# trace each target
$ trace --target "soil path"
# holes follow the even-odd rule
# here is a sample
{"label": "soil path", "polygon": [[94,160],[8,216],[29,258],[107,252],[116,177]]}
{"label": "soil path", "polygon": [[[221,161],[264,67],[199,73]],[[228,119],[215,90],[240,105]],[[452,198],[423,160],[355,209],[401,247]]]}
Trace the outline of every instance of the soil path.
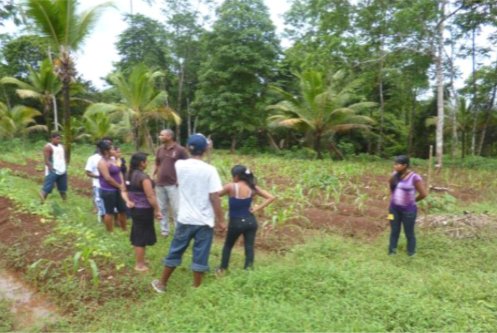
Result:
{"label": "soil path", "polygon": [[32,290],[27,286],[15,275],[0,269],[0,298],[8,301],[11,305],[11,309],[14,319],[14,325],[13,329],[16,331],[24,331],[28,330],[38,331],[42,330],[48,324],[56,322],[59,318],[56,307],[49,302],[40,294]]}
{"label": "soil path", "polygon": [[[28,159],[25,164],[18,164],[0,160],[0,169],[4,168],[12,170],[14,174],[22,177],[26,177],[35,181],[41,184],[43,181],[44,173],[36,168],[39,166],[39,162],[32,160]],[[92,191],[91,182],[88,180],[83,180],[73,176],[72,178],[69,174],[68,184],[69,182],[69,190],[73,190],[80,194],[91,197],[92,195]]]}

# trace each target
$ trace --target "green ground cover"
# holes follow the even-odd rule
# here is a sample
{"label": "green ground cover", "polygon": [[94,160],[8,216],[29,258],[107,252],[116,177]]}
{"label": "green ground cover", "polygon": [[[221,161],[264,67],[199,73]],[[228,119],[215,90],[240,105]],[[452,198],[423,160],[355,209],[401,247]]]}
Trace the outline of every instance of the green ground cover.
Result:
{"label": "green ground cover", "polygon": [[[96,221],[89,198],[72,193],[66,204],[53,194],[45,205],[39,205],[37,194],[40,185],[31,179],[15,176],[3,169],[0,173],[0,195],[10,198],[20,205],[18,209],[39,215],[41,219],[57,219],[53,233],[44,240],[44,246],[69,246],[71,254],[60,263],[51,263],[44,259],[29,264],[26,278],[53,297],[62,309],[70,309],[63,320],[49,328],[58,331],[306,331],[493,331],[497,325],[497,270],[493,259],[497,254],[496,234],[491,229],[483,230],[474,238],[460,240],[427,230],[418,230],[419,253],[412,259],[404,255],[405,240],[401,238],[399,255],[386,256],[387,232],[372,242],[325,233],[306,239],[305,244],[295,246],[283,253],[257,251],[256,270],[248,272],[241,270],[243,258],[241,247],[234,251],[231,271],[220,279],[209,273],[202,288],[191,289],[191,255],[188,251],[183,264],[175,273],[165,294],[154,294],[149,282],[162,271],[161,261],[168,248],[169,240],[163,238],[146,253],[152,269],[147,275],[132,273],[133,253],[126,234],[116,230],[111,236]],[[377,175],[390,171],[390,163],[381,161],[363,162],[352,161],[346,162],[292,160],[268,156],[233,156],[223,153],[213,157],[213,164],[219,168],[224,180],[229,180],[229,167],[236,162],[252,165],[264,185],[278,194],[279,202],[267,215],[267,223],[284,224],[286,219],[311,204],[309,196],[325,196],[329,190],[328,200],[339,198],[334,191],[357,193],[362,189],[351,179],[362,174]],[[455,179],[473,189],[489,188],[496,185],[489,169],[471,169],[441,171],[440,178]],[[439,196],[439,213],[452,213],[454,209],[467,209],[496,215],[495,194],[489,190],[486,197],[478,202],[467,204]],[[94,148],[84,145],[75,147],[71,169],[77,174]],[[219,263],[222,243],[218,242],[213,247],[210,263],[214,267]],[[23,153],[28,157],[37,160],[42,144],[37,144]],[[15,150],[6,150],[1,159],[17,161]],[[21,254],[13,250],[3,253],[6,260],[17,260]],[[115,273],[111,278],[104,274],[110,266]],[[292,211],[278,217],[278,209]],[[88,273],[82,280],[81,270]],[[282,181],[273,182],[278,175]]]}

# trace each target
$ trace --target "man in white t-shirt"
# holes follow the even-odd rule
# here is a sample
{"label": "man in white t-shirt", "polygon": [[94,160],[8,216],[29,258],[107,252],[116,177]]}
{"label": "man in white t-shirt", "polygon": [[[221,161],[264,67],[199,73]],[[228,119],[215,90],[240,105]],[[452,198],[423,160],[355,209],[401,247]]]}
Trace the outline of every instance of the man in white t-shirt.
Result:
{"label": "man in white t-shirt", "polygon": [[39,193],[42,204],[52,191],[55,185],[56,185],[59,192],[63,200],[66,200],[67,196],[67,167],[65,157],[65,151],[63,146],[61,143],[61,136],[58,132],[53,132],[50,137],[50,142],[45,145],[43,149],[45,168],[45,176],[42,188]]}
{"label": "man in white t-shirt", "polygon": [[97,151],[93,155],[88,158],[85,168],[85,172],[88,177],[92,178],[92,190],[94,203],[97,210],[98,221],[102,221],[105,214],[105,209],[103,201],[100,196],[100,185],[99,178],[98,163],[102,157],[102,156],[97,146]]}
{"label": "man in white t-shirt", "polygon": [[221,181],[216,168],[206,163],[202,159],[207,149],[207,140],[202,134],[194,134],[189,137],[187,145],[191,158],[184,160],[178,160],[175,165],[178,182],[179,202],[179,207],[177,221],[177,227],[168,254],[164,260],[164,269],[160,280],[151,281],[153,288],[160,293],[164,292],[168,281],[177,266],[181,264],[183,254],[187,249],[191,239],[194,239],[192,264],[193,278],[193,286],[197,287],[201,285],[203,274],[209,270],[208,261],[214,233],[213,230],[216,220],[218,228],[225,230],[224,218],[220,203],[219,193],[222,189]]}

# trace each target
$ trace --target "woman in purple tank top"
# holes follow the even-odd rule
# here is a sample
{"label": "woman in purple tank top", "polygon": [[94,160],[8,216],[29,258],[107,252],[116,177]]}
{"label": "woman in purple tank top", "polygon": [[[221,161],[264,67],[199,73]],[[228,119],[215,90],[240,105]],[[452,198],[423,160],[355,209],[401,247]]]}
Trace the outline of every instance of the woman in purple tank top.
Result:
{"label": "woman in purple tank top", "polygon": [[101,140],[97,145],[101,152],[102,156],[97,166],[99,171],[100,195],[104,203],[105,209],[104,221],[107,231],[112,232],[113,228],[114,215],[117,211],[117,224],[124,230],[126,230],[126,206],[124,200],[121,198],[120,191],[124,189],[124,185],[120,168],[114,163],[116,161],[112,158],[114,152],[113,147],[109,141]]}
{"label": "woman in purple tank top", "polygon": [[398,241],[402,226],[403,226],[407,241],[407,252],[410,257],[416,253],[416,241],[414,229],[417,213],[417,202],[423,199],[428,195],[422,179],[419,175],[410,170],[410,162],[407,156],[402,155],[395,158],[394,165],[394,172],[390,179],[391,198],[388,218],[390,222],[391,230],[388,252],[391,256],[396,253]]}

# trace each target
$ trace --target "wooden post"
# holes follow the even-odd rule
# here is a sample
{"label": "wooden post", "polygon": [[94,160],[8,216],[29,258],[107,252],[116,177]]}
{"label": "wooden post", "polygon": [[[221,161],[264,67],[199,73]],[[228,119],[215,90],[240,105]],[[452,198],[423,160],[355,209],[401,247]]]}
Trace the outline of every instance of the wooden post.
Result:
{"label": "wooden post", "polygon": [[[426,184],[426,190],[428,194],[429,194],[431,183],[432,170],[432,166],[433,162],[432,163],[433,155],[433,145],[430,145],[429,150],[428,169],[428,174]],[[425,225],[428,221],[428,219],[429,205],[424,206],[426,207],[424,212],[425,218]]]}

